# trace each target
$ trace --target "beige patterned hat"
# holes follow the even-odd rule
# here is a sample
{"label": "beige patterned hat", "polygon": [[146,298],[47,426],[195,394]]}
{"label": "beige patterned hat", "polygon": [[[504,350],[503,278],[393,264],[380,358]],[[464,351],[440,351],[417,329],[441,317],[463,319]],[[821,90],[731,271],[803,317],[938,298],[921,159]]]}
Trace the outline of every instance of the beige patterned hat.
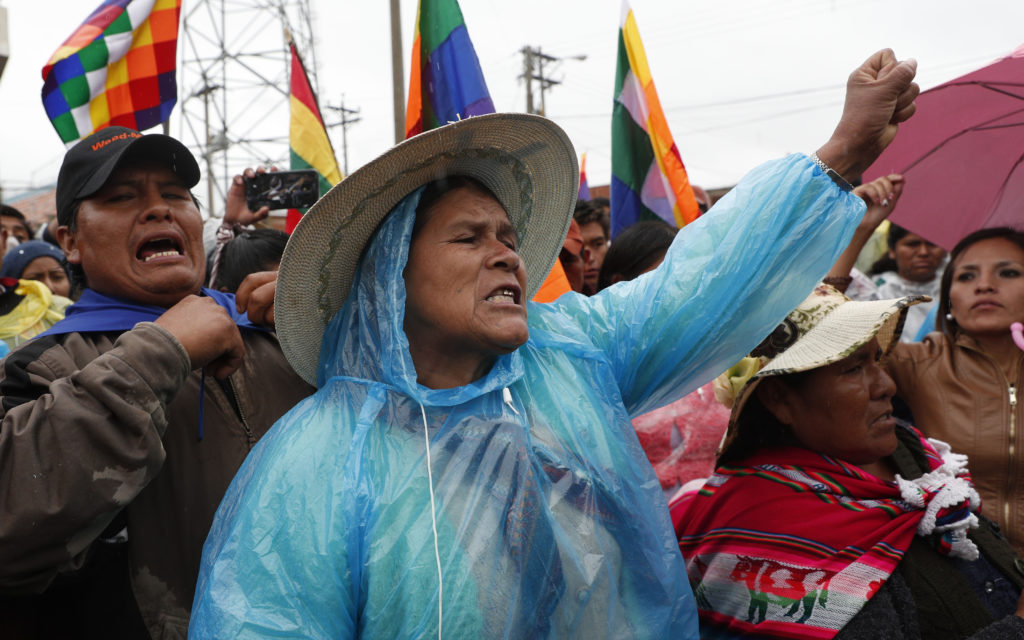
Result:
{"label": "beige patterned hat", "polygon": [[876,336],[884,354],[898,340],[902,331],[906,308],[931,299],[926,296],[909,296],[897,299],[869,301],[852,301],[830,285],[819,284],[808,298],[789,314],[779,326],[746,358],[720,376],[714,383],[716,399],[732,410],[727,441],[743,408],[760,381],[766,377],[812,370],[843,360]]}
{"label": "beige patterned hat", "polygon": [[276,328],[284,354],[297,373],[314,385],[323,332],[348,295],[361,256],[377,227],[399,202],[416,189],[435,180],[456,175],[472,177],[491,190],[503,206],[519,235],[519,254],[528,271],[527,294],[531,298],[543,282],[557,258],[569,227],[577,193],[579,176],[575,150],[564,131],[545,117],[516,113],[497,113],[468,118],[421,134],[404,141],[339,182],[309,210],[292,233],[281,260],[275,302]]}

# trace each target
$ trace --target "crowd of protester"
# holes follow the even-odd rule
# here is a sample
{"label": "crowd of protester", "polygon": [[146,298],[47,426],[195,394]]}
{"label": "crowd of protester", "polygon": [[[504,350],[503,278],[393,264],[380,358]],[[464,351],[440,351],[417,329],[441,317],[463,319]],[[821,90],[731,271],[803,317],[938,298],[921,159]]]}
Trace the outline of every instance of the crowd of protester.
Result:
{"label": "crowd of protester", "polygon": [[[693,185],[702,216],[681,231],[660,218],[640,221],[612,237],[608,199],[575,201],[575,154],[563,131],[543,118],[512,113],[472,117],[406,141],[356,172],[321,198],[291,235],[267,226],[268,209],[249,210],[243,184],[263,167],[233,177],[221,217],[204,221],[192,190],[201,176],[192,153],[172,137],[113,127],[95,132],[67,152],[59,172],[54,220],[36,230],[15,207],[0,204],[0,638],[456,637],[841,638],[1024,638],[1024,455],[1017,441],[1024,356],[1009,328],[1024,319],[1024,230],[1000,227],[973,232],[949,252],[887,220],[912,184],[895,174],[852,186],[914,111],[914,66],[884,50],[850,76],[846,109],[833,137],[812,157],[797,155],[758,168],[718,202]],[[557,259],[572,291],[550,304],[527,303]]]}

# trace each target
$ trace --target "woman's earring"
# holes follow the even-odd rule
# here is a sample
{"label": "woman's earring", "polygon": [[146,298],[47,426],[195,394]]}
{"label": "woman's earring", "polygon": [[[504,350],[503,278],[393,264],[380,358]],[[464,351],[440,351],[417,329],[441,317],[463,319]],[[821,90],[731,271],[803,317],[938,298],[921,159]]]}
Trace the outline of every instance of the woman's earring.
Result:
{"label": "woman's earring", "polygon": [[954,317],[952,313],[949,313],[945,314],[945,317],[948,322],[952,322],[954,321]]}

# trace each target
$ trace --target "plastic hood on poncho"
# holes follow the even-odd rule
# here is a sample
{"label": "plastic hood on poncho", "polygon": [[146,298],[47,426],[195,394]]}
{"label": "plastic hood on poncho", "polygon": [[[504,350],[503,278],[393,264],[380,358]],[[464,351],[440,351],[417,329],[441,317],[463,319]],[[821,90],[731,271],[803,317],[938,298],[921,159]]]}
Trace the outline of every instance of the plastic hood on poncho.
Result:
{"label": "plastic hood on poncho", "polygon": [[[470,555],[489,550],[473,560],[459,559],[460,571],[444,570],[446,590],[477,574],[472,609],[446,611],[445,631],[461,630],[451,637],[537,637],[589,622],[601,621],[593,630],[656,636],[679,626],[689,593],[682,574],[666,575],[670,562],[658,556],[667,550],[644,547],[655,542],[649,531],[611,540],[648,519],[641,510],[629,513],[630,502],[596,488],[571,468],[583,461],[561,460],[569,451],[550,451],[529,440],[530,425],[522,421],[514,403],[504,408],[502,391],[525,376],[521,350],[497,357],[489,372],[474,383],[451,389],[430,389],[419,384],[403,327],[406,301],[405,272],[421,188],[403,200],[384,221],[363,256],[348,298],[325,332],[318,375],[318,387],[354,379],[386,384],[425,408],[443,408],[444,426],[431,434],[435,482],[442,504],[462,507],[462,513],[443,513],[447,520],[462,520],[462,531],[441,528],[442,547],[455,544]],[[574,523],[591,528],[593,550],[577,555],[575,526],[566,528],[544,503],[544,494],[558,496],[560,489],[544,486],[561,481],[566,500],[577,501],[583,510],[572,507]],[[426,598],[418,602],[416,633],[436,622],[436,606]],[[623,553],[638,556],[633,564],[653,581],[647,586],[621,566]],[[420,414],[412,407],[412,423],[404,426],[422,442]],[[458,492],[490,493],[488,501],[456,499]],[[417,475],[425,474],[425,457],[412,464]],[[424,587],[436,589],[437,577],[427,572]],[[614,521],[615,532],[593,517],[597,514]],[[556,434],[545,431],[553,445],[561,445]],[[422,520],[419,536],[429,533],[426,520]],[[641,611],[644,607],[658,612],[649,619]],[[588,602],[596,588],[601,602]],[[391,637],[389,633],[373,633],[374,637]],[[624,550],[601,548],[609,543]],[[647,466],[641,459],[628,462]],[[673,622],[672,608],[679,610]]]}
{"label": "plastic hood on poncho", "polygon": [[[530,339],[515,352],[497,358],[491,370],[473,385],[435,391],[418,385],[404,330],[405,268],[418,193],[406,198],[382,224],[361,262],[353,289],[325,332],[318,374],[319,390],[283,417],[250,453],[224,498],[206,544],[190,630],[192,637],[415,638],[439,636],[439,597],[443,608],[442,638],[697,638],[696,609],[660,485],[633,431],[629,416],[675,400],[737,361],[797,305],[840,254],[865,210],[862,200],[839,190],[806,156],[794,156],[757,169],[710,211],[678,234],[661,267],[630,282],[616,284],[590,298],[569,293],[550,305],[528,303]],[[436,514],[440,582],[431,515]],[[425,436],[429,437],[431,492]]]}
{"label": "plastic hood on poncho", "polygon": [[308,637],[416,638],[437,636],[439,582],[431,523],[431,503],[424,443],[424,413],[428,424],[443,588],[443,637],[456,638],[627,637],[696,638],[696,613],[659,485],[636,440],[620,401],[571,399],[582,376],[572,357],[558,350],[540,349],[559,364],[528,373],[526,347],[498,358],[489,373],[471,385],[434,391],[418,384],[403,327],[405,292],[403,276],[419,191],[403,201],[381,226],[362,259],[353,289],[325,333],[318,373],[318,393],[285,416],[249,457],[226,496],[207,543],[191,631],[193,637],[233,637],[244,630]]}
{"label": "plastic hood on poncho", "polygon": [[420,188],[405,198],[383,222],[365,252],[355,276],[353,286],[344,304],[325,330],[316,386],[323,387],[326,381],[336,376],[384,382],[425,406],[455,406],[487,393],[507,387],[523,376],[523,362],[518,351],[499,357],[489,373],[474,383],[457,388],[433,390],[419,384],[404,328],[406,293],[403,273],[407,264],[416,207],[423,189]]}

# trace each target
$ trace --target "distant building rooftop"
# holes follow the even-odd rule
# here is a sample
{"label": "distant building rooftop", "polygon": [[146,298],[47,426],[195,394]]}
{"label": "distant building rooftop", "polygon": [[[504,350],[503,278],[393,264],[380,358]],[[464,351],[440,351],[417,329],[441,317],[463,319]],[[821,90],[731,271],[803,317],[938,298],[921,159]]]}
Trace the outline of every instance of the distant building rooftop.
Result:
{"label": "distant building rooftop", "polygon": [[24,192],[7,199],[3,202],[21,211],[35,228],[47,223],[56,215],[56,208],[55,195],[56,185],[52,184],[37,189]]}

